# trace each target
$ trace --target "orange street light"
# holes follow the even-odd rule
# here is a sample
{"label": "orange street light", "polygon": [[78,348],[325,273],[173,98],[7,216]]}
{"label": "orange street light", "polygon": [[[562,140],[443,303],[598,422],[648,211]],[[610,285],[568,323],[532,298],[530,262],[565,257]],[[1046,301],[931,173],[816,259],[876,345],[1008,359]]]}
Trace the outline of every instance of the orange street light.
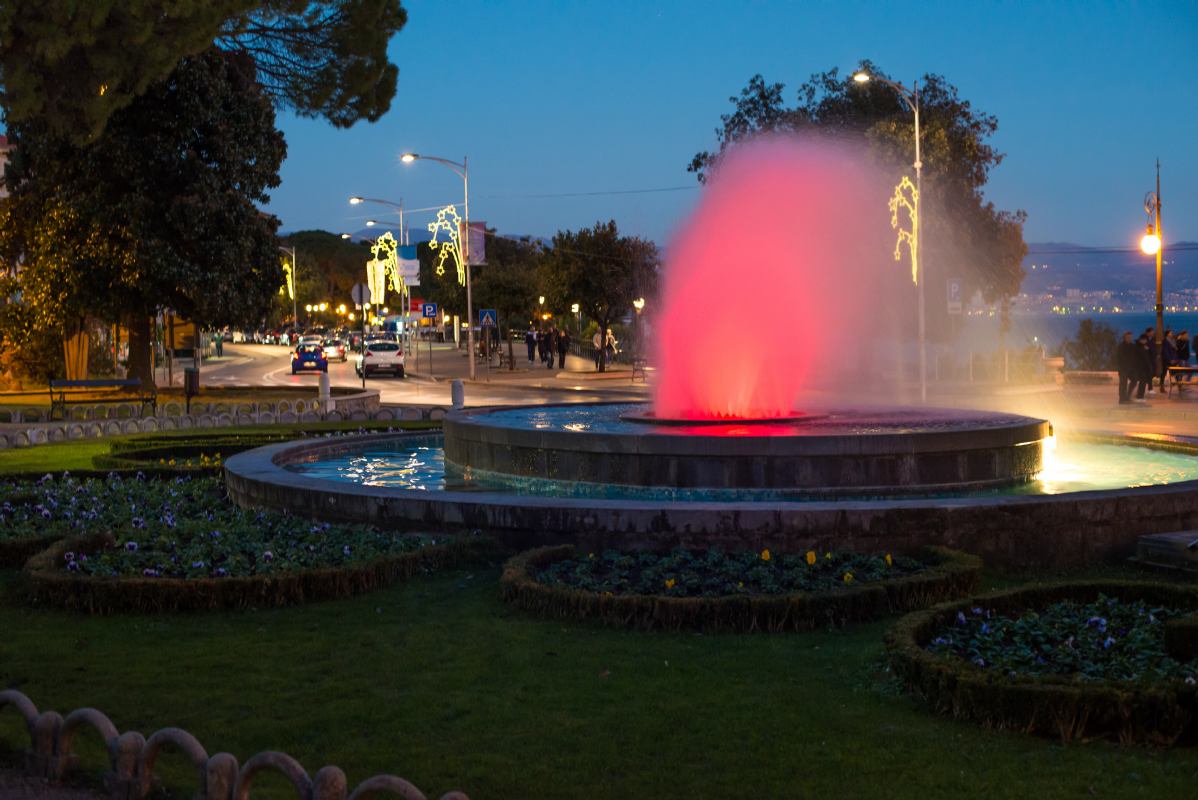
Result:
{"label": "orange street light", "polygon": [[1140,241],[1140,248],[1145,255],[1154,256],[1161,249],[1161,239],[1150,226],[1148,230]]}

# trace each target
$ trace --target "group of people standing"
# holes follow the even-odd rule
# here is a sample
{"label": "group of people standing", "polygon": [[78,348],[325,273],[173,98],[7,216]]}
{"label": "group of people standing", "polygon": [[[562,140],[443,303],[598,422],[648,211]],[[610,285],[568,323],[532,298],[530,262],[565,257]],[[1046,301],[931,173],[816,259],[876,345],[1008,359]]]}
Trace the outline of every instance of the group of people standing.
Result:
{"label": "group of people standing", "polygon": [[537,330],[531,324],[525,335],[525,340],[529,365],[535,364],[535,359],[539,354],[540,362],[550,369],[555,367],[555,355],[557,359],[557,368],[564,368],[566,358],[570,344],[570,336],[566,330],[553,327],[547,329]]}
{"label": "group of people standing", "polygon": [[1127,404],[1135,402],[1144,403],[1146,394],[1155,394],[1154,383],[1162,393],[1166,389],[1169,366],[1189,366],[1191,356],[1191,347],[1188,331],[1181,331],[1175,336],[1171,329],[1166,329],[1160,345],[1160,370],[1157,370],[1157,348],[1155,328],[1149,327],[1134,340],[1132,332],[1126,331],[1117,347],[1116,358],[1119,377],[1119,404]]}

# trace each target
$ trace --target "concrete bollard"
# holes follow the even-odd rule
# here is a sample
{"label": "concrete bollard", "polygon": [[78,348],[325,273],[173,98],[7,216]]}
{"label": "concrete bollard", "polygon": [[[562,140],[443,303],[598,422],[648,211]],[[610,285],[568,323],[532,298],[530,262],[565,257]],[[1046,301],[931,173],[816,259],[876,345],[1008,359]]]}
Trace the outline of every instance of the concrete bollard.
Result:
{"label": "concrete bollard", "polygon": [[319,376],[319,409],[320,413],[325,414],[332,410],[330,383],[328,372],[322,372]]}
{"label": "concrete bollard", "polygon": [[464,407],[465,398],[464,385],[463,380],[454,380],[451,384],[451,404],[454,409],[460,409]]}

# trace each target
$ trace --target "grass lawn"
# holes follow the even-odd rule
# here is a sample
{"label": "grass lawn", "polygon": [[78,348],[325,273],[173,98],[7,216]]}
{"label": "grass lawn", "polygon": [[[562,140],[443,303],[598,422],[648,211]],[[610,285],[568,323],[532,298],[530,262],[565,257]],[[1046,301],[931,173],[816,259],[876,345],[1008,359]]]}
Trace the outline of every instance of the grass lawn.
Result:
{"label": "grass lawn", "polygon": [[396,429],[435,429],[440,427],[440,423],[398,421],[382,422],[341,421],[276,425],[242,426],[223,428],[181,430],[77,440],[31,447],[0,450],[0,475],[41,471],[73,471],[93,469],[93,456],[109,454],[112,443],[135,441],[139,439],[187,438],[202,434],[213,438],[226,435],[303,431],[311,432],[356,431],[364,427],[369,430],[385,429],[389,426]]}
{"label": "grass lawn", "polygon": [[[211,752],[226,750],[243,760],[263,749],[281,749],[299,758],[311,772],[330,762],[346,769],[352,785],[374,773],[393,772],[410,779],[432,797],[456,787],[476,798],[765,798],[1102,797],[1193,798],[1198,777],[1198,753],[1186,747],[1165,751],[1100,742],[1068,746],[933,716],[894,690],[881,665],[881,637],[887,623],[796,635],[706,635],[638,633],[524,618],[497,601],[497,568],[425,578],[359,598],[280,610],[213,615],[84,617],[24,608],[9,598],[0,607],[0,685],[24,690],[41,707],[66,711],[89,704],[108,712],[121,730],[182,726],[195,733]],[[169,782],[185,797],[193,776],[176,755],[166,761]],[[23,741],[15,714],[0,715],[0,739],[11,752]],[[84,765],[101,763],[93,743]],[[0,586],[11,585],[15,573],[0,573]]]}

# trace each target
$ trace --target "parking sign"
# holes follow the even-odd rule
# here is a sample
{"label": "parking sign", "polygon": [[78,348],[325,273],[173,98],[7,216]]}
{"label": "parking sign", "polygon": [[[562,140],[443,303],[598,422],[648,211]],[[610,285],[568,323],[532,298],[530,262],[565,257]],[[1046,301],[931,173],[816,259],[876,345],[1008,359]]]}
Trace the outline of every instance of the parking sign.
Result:
{"label": "parking sign", "polygon": [[422,317],[428,319],[435,319],[437,316],[437,303],[425,303],[421,305]]}

